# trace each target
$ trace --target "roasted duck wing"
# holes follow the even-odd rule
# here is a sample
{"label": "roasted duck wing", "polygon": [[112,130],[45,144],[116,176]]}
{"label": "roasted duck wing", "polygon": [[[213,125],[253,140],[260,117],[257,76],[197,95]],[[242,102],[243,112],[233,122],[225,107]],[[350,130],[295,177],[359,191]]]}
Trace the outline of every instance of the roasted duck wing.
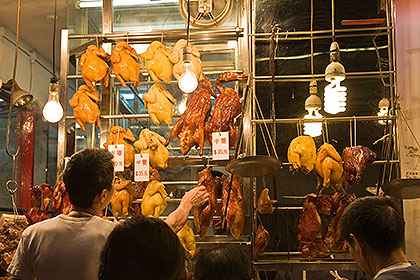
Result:
{"label": "roasted duck wing", "polygon": [[213,218],[214,212],[216,208],[216,201],[219,190],[219,180],[212,176],[210,167],[208,167],[199,173],[200,177],[198,183],[196,187],[205,186],[207,191],[209,195],[209,201],[200,207],[193,208],[194,218],[194,222],[197,232],[201,238],[205,236],[208,230]]}
{"label": "roasted duck wing", "polygon": [[98,128],[99,126],[100,111],[98,105],[99,99],[96,93],[92,91],[89,87],[85,85],[81,85],[78,90],[69,101],[70,106],[73,108],[74,116],[77,122],[80,126],[83,131],[87,131],[86,130],[84,123],[95,124]]}
{"label": "roasted duck wing", "polygon": [[94,92],[96,92],[95,83],[96,82],[104,79],[104,86],[108,88],[109,82],[109,65],[105,62],[109,60],[109,54],[106,53],[102,47],[100,48],[94,45],[87,46],[86,52],[81,56],[80,63],[82,77],[85,82],[90,89]]}
{"label": "roasted duck wing", "polygon": [[[238,176],[234,175],[232,180],[232,174],[222,176],[223,183],[221,199],[222,201],[222,211],[221,213],[224,217],[227,207],[227,213],[225,218],[227,229],[231,230],[230,231],[231,235],[237,239],[240,235],[243,229],[244,225],[244,208],[242,188],[240,181]],[[229,201],[227,200],[229,191],[229,186],[231,182],[231,188],[230,192]]]}
{"label": "roasted duck wing", "polygon": [[287,156],[289,161],[293,165],[291,165],[290,169],[293,173],[299,171],[297,170],[302,170],[304,174],[308,174],[314,168],[316,157],[316,148],[314,140],[311,136],[298,136],[291,141],[289,145],[288,150]]}
{"label": "roasted duck wing", "polygon": [[271,200],[268,193],[269,193],[269,189],[267,188],[265,188],[262,190],[257,202],[257,211],[261,214],[270,214],[274,212],[273,204],[277,203],[277,200]]}
{"label": "roasted duck wing", "polygon": [[318,150],[316,159],[315,168],[316,172],[318,176],[318,183],[317,188],[319,189],[323,187],[327,188],[331,186],[334,190],[338,190],[342,188],[343,176],[343,166],[341,156],[337,152],[333,146],[325,142]]}
{"label": "roasted duck wing", "polygon": [[179,140],[181,151],[183,155],[187,154],[192,147],[198,145],[200,148],[200,155],[203,155],[204,139],[204,126],[212,106],[210,94],[214,95],[214,91],[208,78],[204,77],[204,80],[200,81],[198,87],[188,98],[185,111],[174,126],[168,139],[165,144],[167,146],[174,137],[177,136]]}
{"label": "roasted duck wing", "polygon": [[361,176],[367,166],[375,160],[376,154],[368,148],[364,146],[359,145],[352,147],[348,147],[344,149],[342,154],[344,165],[344,178],[346,186],[353,186],[356,182],[358,185],[361,179]]}
{"label": "roasted duck wing", "polygon": [[257,229],[254,240],[254,259],[256,259],[259,253],[263,252],[269,243],[271,237],[270,235],[261,224],[260,224]]}
{"label": "roasted duck wing", "polygon": [[236,91],[230,88],[223,87],[223,83],[241,80],[245,80],[248,75],[243,75],[236,72],[226,72],[221,74],[216,81],[216,88],[220,94],[216,99],[211,119],[205,126],[205,133],[207,141],[212,145],[212,132],[222,132],[229,131],[229,146],[235,148],[236,148],[237,140],[236,126],[234,122],[235,117],[240,113],[241,107],[240,97]]}
{"label": "roasted duck wing", "polygon": [[113,71],[117,78],[120,82],[123,88],[126,88],[126,81],[131,81],[135,82],[135,85],[138,89],[140,86],[139,76],[140,74],[140,67],[138,63],[139,59],[138,55],[135,49],[130,46],[126,41],[119,41],[116,45],[110,58],[113,66]]}

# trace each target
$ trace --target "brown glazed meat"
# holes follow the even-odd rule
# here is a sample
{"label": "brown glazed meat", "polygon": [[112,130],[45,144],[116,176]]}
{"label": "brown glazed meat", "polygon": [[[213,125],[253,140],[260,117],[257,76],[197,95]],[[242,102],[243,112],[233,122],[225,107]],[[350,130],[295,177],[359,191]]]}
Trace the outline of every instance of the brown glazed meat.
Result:
{"label": "brown glazed meat", "polygon": [[346,186],[351,186],[355,184],[355,183],[360,184],[361,176],[367,166],[375,160],[376,154],[368,148],[359,144],[358,146],[348,147],[343,150],[342,156],[344,164],[344,178]]}
{"label": "brown glazed meat", "polygon": [[203,155],[204,137],[204,125],[208,117],[212,104],[210,94],[215,95],[210,81],[206,76],[199,84],[196,90],[189,97],[186,104],[186,110],[174,126],[168,139],[165,144],[167,146],[174,137],[177,136],[179,140],[181,151],[183,155],[187,154],[192,147],[198,145],[200,148],[200,155]]}
{"label": "brown glazed meat", "polygon": [[254,259],[256,259],[259,253],[263,252],[269,243],[271,237],[270,235],[261,224],[260,224],[257,229],[254,240]]}
{"label": "brown glazed meat", "polygon": [[159,174],[158,170],[151,167],[149,167],[149,181],[143,181],[135,182],[134,187],[134,199],[141,199],[147,186],[150,182],[155,180],[160,182],[161,180],[160,174]]}
{"label": "brown glazed meat", "polygon": [[212,176],[210,167],[208,167],[199,173],[200,177],[198,183],[196,187],[205,186],[207,191],[209,195],[209,201],[200,207],[196,207],[193,211],[194,215],[194,222],[197,232],[201,238],[205,236],[207,232],[212,221],[213,217],[216,207],[216,203],[217,195],[219,191],[219,180]]}
{"label": "brown glazed meat", "polygon": [[241,80],[245,80],[248,75],[243,75],[236,72],[226,72],[221,74],[216,81],[216,88],[220,94],[216,99],[211,119],[205,126],[205,130],[206,140],[212,145],[212,132],[229,132],[229,146],[235,148],[236,148],[237,140],[236,126],[234,120],[240,112],[241,106],[240,98],[237,92],[233,89],[224,87],[223,83]]}
{"label": "brown glazed meat", "polygon": [[224,216],[226,212],[226,208],[227,206],[226,223],[227,229],[229,229],[231,234],[234,238],[238,239],[243,229],[244,225],[244,207],[243,198],[242,187],[240,183],[239,177],[234,174],[229,198],[229,201],[227,201],[229,186],[232,174],[227,175],[223,175],[222,179],[223,181],[222,193],[221,197],[222,203],[222,210],[221,215]]}
{"label": "brown glazed meat", "polygon": [[271,200],[269,196],[269,189],[267,188],[265,188],[262,190],[257,202],[257,211],[261,214],[272,214],[274,211],[273,204],[277,203],[277,200]]}

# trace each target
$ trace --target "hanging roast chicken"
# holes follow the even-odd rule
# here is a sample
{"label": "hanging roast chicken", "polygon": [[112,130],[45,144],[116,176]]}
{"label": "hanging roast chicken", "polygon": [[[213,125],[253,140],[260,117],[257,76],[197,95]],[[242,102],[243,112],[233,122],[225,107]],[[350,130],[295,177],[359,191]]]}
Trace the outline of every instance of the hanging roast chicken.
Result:
{"label": "hanging roast chicken", "polygon": [[168,126],[172,125],[173,108],[176,101],[176,99],[172,96],[170,92],[166,90],[163,84],[159,83],[155,83],[147,92],[143,94],[144,105],[148,112],[150,117],[155,125],[159,125],[161,121]]}
{"label": "hanging roast chicken", "polygon": [[113,71],[117,78],[120,82],[124,89],[126,86],[126,81],[131,81],[135,82],[135,85],[138,89],[140,86],[139,76],[140,74],[140,67],[138,63],[139,59],[138,55],[135,49],[131,47],[128,43],[124,41],[119,41],[116,45],[110,58],[111,62],[113,66]]}
{"label": "hanging roast chicken", "polygon": [[[238,239],[243,229],[244,225],[244,206],[242,188],[240,181],[238,176],[234,175],[232,180],[232,174],[222,176],[223,183],[221,199],[222,201],[222,206],[221,213],[224,218],[226,223],[227,229],[229,229],[231,234],[234,238]],[[230,196],[229,193],[229,185],[231,185]]]}
{"label": "hanging roast chicken", "polygon": [[114,145],[123,144],[124,146],[124,167],[130,167],[133,163],[134,159],[134,155],[135,153],[133,148],[130,144],[125,141],[126,140],[132,142],[136,141],[133,134],[129,128],[125,129],[119,126],[115,126],[111,128],[111,133],[108,137],[106,142],[103,145],[107,150],[109,145]]}
{"label": "hanging roast chicken", "polygon": [[[184,71],[183,54],[183,48],[187,46],[187,40],[183,39],[179,39],[175,44],[172,52],[169,56],[170,61],[174,64],[173,69],[173,74],[177,81]],[[202,67],[202,63],[200,59],[200,54],[198,50],[194,45],[188,44],[189,47],[191,47],[192,60],[191,63],[191,71],[194,73],[198,80],[203,80]]]}
{"label": "hanging roast chicken", "polygon": [[103,79],[104,79],[104,86],[107,87],[109,86],[109,65],[105,62],[109,60],[109,54],[106,53],[102,47],[100,48],[94,45],[87,46],[86,52],[82,55],[79,63],[81,67],[82,78],[93,92],[96,92],[95,83]]}
{"label": "hanging roast chicken", "polygon": [[261,214],[272,214],[274,211],[273,204],[277,203],[277,200],[271,200],[269,196],[269,190],[268,188],[264,188],[261,192],[261,193],[257,201],[257,211]]}
{"label": "hanging roast chicken", "polygon": [[342,154],[344,167],[344,178],[346,186],[351,186],[355,184],[360,182],[362,174],[366,167],[375,160],[376,154],[368,148],[364,146],[359,145],[352,147],[348,147],[344,149]]}
{"label": "hanging roast chicken", "polygon": [[160,168],[165,169],[167,166],[167,162],[169,157],[169,153],[168,149],[164,145],[166,140],[161,136],[157,133],[149,130],[150,129],[143,129],[139,135],[139,140],[134,143],[134,145],[139,153],[149,153],[149,161],[151,166],[155,168]]}
{"label": "hanging roast chicken", "polygon": [[112,196],[111,203],[112,210],[113,212],[113,216],[117,219],[121,214],[124,216],[128,216],[128,210],[130,205],[133,200],[134,196],[134,191],[132,181],[123,178],[119,178],[114,184],[114,192]]}
{"label": "hanging roast chicken", "polygon": [[76,121],[80,126],[83,131],[87,131],[86,130],[84,123],[95,124],[96,122],[96,126],[99,127],[100,110],[97,104],[99,101],[97,94],[90,88],[86,85],[81,85],[78,90],[69,101],[70,106],[73,108],[74,116]]}
{"label": "hanging roast chicken", "polygon": [[290,169],[293,173],[299,171],[297,170],[302,170],[303,174],[307,174],[313,170],[315,164],[316,156],[316,148],[314,140],[311,136],[298,136],[291,141],[289,145],[288,150],[287,156],[289,161],[292,165],[291,165]]}
{"label": "hanging roast chicken", "polygon": [[263,252],[269,243],[271,237],[270,235],[261,224],[260,224],[257,229],[254,239],[254,259],[256,259],[259,253]]}
{"label": "hanging roast chicken", "polygon": [[338,190],[342,188],[343,178],[343,168],[342,159],[335,149],[331,144],[325,143],[318,149],[316,158],[315,169],[318,176],[318,183],[317,188],[320,189],[323,187],[326,188],[330,187],[335,190]]}
{"label": "hanging roast chicken", "polygon": [[173,66],[171,62],[168,57],[171,53],[170,49],[169,49],[160,42],[158,41],[153,41],[149,46],[146,52],[142,53],[140,56],[143,61],[143,65],[146,65],[147,70],[150,76],[154,82],[165,81],[163,82],[168,83],[171,79],[172,74]]}
{"label": "hanging roast chicken", "polygon": [[243,75],[236,72],[225,72],[218,77],[216,81],[216,88],[220,94],[216,99],[211,119],[205,126],[205,133],[207,141],[212,145],[212,132],[222,132],[229,131],[229,146],[235,148],[236,148],[237,140],[236,125],[234,120],[241,111],[241,105],[240,98],[237,92],[233,89],[224,87],[223,83],[241,80],[245,80],[248,75]]}
{"label": "hanging roast chicken", "polygon": [[186,251],[187,255],[187,259],[194,257],[196,249],[196,242],[194,233],[188,221],[187,221],[183,227],[182,229],[177,232],[177,235],[182,245]]}
{"label": "hanging roast chicken", "polygon": [[215,96],[215,94],[210,81],[206,76],[204,79],[200,81],[196,90],[188,98],[185,111],[174,126],[168,139],[165,144],[167,146],[174,137],[177,136],[179,140],[181,151],[183,155],[187,154],[193,146],[200,146],[200,155],[203,155],[204,141],[205,140],[204,133],[204,126],[212,106],[210,94]]}
{"label": "hanging roast chicken", "polygon": [[151,181],[148,185],[145,191],[142,199],[141,210],[143,215],[152,217],[157,218],[163,213],[166,208],[167,204],[167,193],[163,184],[157,181]]}

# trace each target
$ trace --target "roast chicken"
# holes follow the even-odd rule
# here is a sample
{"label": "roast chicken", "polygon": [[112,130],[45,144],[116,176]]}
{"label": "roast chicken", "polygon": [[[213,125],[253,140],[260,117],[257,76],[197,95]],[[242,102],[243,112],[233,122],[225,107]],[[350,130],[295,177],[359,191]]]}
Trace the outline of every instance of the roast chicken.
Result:
{"label": "roast chicken", "polygon": [[358,145],[360,146],[348,147],[344,149],[342,154],[343,160],[344,176],[345,186],[351,186],[355,184],[355,183],[360,184],[361,176],[367,166],[375,160],[376,154],[368,148],[364,146]]}
{"label": "roast chicken", "polygon": [[219,188],[219,181],[212,175],[210,167],[208,167],[199,173],[200,177],[198,183],[196,187],[206,186],[206,190],[209,195],[209,201],[199,207],[195,207],[193,210],[194,216],[194,222],[196,230],[200,237],[201,238],[205,236],[213,219],[213,216],[216,209],[216,204],[217,196]]}
{"label": "roast chicken", "polygon": [[165,139],[157,133],[153,132],[148,129],[143,129],[139,135],[139,140],[134,143],[135,147],[139,153],[149,153],[149,162],[152,167],[165,169],[167,167],[167,163],[169,155],[169,151],[164,145]]}
{"label": "roast chicken", "polygon": [[82,77],[90,89],[94,92],[96,92],[95,83],[103,79],[104,79],[104,86],[107,87],[109,86],[109,65],[105,62],[109,60],[109,54],[106,53],[102,47],[100,48],[94,45],[89,45],[85,53],[81,56],[80,63],[79,62],[82,72]]}
{"label": "roast chicken", "polygon": [[325,142],[318,150],[316,158],[315,169],[317,174],[318,182],[317,189],[326,188],[330,187],[335,190],[338,190],[342,188],[343,176],[343,166],[341,156],[337,152],[333,146]]}
{"label": "roast chicken", "polygon": [[143,216],[149,216],[157,218],[163,213],[166,208],[167,204],[167,193],[163,184],[157,181],[151,181],[148,185],[145,191],[142,200],[141,209]]}
{"label": "roast chicken", "polygon": [[149,166],[149,181],[143,181],[135,182],[134,187],[134,199],[141,199],[147,186],[152,180],[161,181],[161,178],[159,173],[158,170]]}
{"label": "roast chicken", "polygon": [[273,204],[277,203],[277,200],[271,200],[269,196],[269,189],[267,188],[265,188],[262,190],[257,202],[257,211],[261,214],[272,214],[274,211]]}
{"label": "roast chicken", "polygon": [[233,89],[224,87],[223,83],[241,80],[245,80],[248,76],[233,72],[225,72],[218,77],[216,81],[216,88],[220,94],[216,99],[212,115],[210,120],[205,127],[205,133],[207,141],[212,145],[212,132],[222,132],[229,131],[229,146],[235,148],[237,144],[237,136],[235,120],[241,110],[241,105],[240,98],[237,92]]}
{"label": "roast chicken", "polygon": [[111,203],[114,218],[117,219],[121,214],[124,216],[128,216],[129,212],[128,211],[130,205],[133,200],[134,195],[134,191],[132,181],[120,178],[114,182],[114,192],[112,196]]}
{"label": "roast chicken", "polygon": [[289,145],[288,150],[287,156],[289,161],[292,165],[291,165],[290,169],[293,173],[299,171],[297,170],[302,170],[303,174],[307,174],[313,170],[315,164],[316,158],[316,148],[314,140],[311,136],[298,136],[291,141]]}
{"label": "roast chicken", "polygon": [[256,259],[259,253],[263,252],[269,243],[271,237],[270,235],[261,224],[257,227],[257,230],[254,239],[254,259]]}
{"label": "roast chicken", "polygon": [[117,78],[120,82],[124,89],[126,86],[126,81],[133,81],[138,90],[140,86],[139,75],[140,77],[140,67],[138,63],[139,59],[138,55],[135,49],[130,46],[126,41],[119,41],[116,45],[110,58],[111,62],[113,66],[113,71]]}
{"label": "roast chicken", "polygon": [[97,104],[100,101],[96,93],[92,91],[92,89],[85,85],[81,85],[78,90],[69,101],[70,106],[73,108],[74,116],[76,121],[80,126],[83,131],[87,131],[86,130],[84,123],[95,124],[96,122],[96,126],[99,127],[100,110]]}
{"label": "roast chicken", "polygon": [[177,136],[179,140],[181,151],[183,155],[187,154],[192,147],[198,145],[200,148],[200,155],[203,155],[204,141],[205,140],[204,133],[204,125],[207,119],[212,106],[210,94],[215,95],[210,80],[205,76],[204,79],[200,81],[196,90],[188,98],[185,111],[175,125],[174,125],[170,135],[165,145],[167,146],[174,137]]}
{"label": "roast chicken", "polygon": [[188,221],[187,221],[181,230],[177,232],[177,235],[182,245],[186,251],[187,255],[187,259],[193,258],[195,254],[196,250],[196,242],[194,233]]}
{"label": "roast chicken", "polygon": [[130,144],[125,141],[125,139],[131,142],[135,142],[135,138],[133,134],[129,128],[125,129],[119,126],[115,126],[111,128],[111,133],[108,137],[106,142],[103,145],[107,150],[109,145],[116,145],[120,144],[124,145],[124,167],[128,168],[128,167],[132,166],[134,159],[134,155],[135,153],[133,148]]}
{"label": "roast chicken", "polygon": [[[231,234],[234,238],[238,239],[243,229],[244,225],[244,206],[242,188],[240,181],[238,176],[234,175],[232,180],[232,174],[222,176],[223,183],[221,199],[222,201],[222,210],[221,214],[226,224],[227,228]],[[229,198],[229,200],[227,200],[229,192],[229,186],[231,183],[231,188]],[[225,212],[227,207],[227,213]]]}
{"label": "roast chicken", "polygon": [[[187,41],[184,39],[180,39],[175,44],[172,52],[169,56],[170,61],[174,64],[173,67],[173,74],[177,81],[184,71],[183,58],[183,48],[187,46]],[[192,60],[191,63],[191,70],[195,75],[198,80],[203,79],[202,68],[202,63],[200,59],[200,54],[198,50],[194,45],[188,44],[189,47],[191,47]]]}
{"label": "roast chicken", "polygon": [[163,84],[159,83],[155,83],[143,96],[144,104],[148,112],[150,117],[155,125],[160,125],[160,122],[162,122],[168,126],[172,125],[173,108],[176,101],[176,99],[172,96],[170,92],[166,90]]}
{"label": "roast chicken", "polygon": [[140,56],[143,61],[143,65],[146,65],[147,70],[150,76],[154,82],[165,81],[163,82],[168,83],[171,79],[173,68],[172,64],[168,57],[171,53],[170,49],[165,46],[159,41],[153,41],[149,46],[146,52],[142,53]]}

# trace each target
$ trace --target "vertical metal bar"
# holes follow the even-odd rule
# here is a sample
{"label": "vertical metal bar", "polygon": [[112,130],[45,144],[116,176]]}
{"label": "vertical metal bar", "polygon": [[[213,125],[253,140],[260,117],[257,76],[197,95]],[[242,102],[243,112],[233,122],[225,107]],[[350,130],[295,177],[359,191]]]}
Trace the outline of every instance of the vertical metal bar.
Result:
{"label": "vertical metal bar", "polygon": [[353,131],[352,125],[352,121],[349,121],[349,133],[350,143],[350,147],[351,147],[355,146],[353,144],[353,133],[352,129]]}
{"label": "vertical metal bar", "polygon": [[314,22],[313,13],[313,0],[311,0],[311,23],[310,27],[311,35],[311,73],[313,76],[314,72],[314,52],[313,35],[313,20]]}
{"label": "vertical metal bar", "polygon": [[276,89],[275,78],[276,69],[275,62],[275,30],[273,27],[270,42],[270,66],[272,79],[271,82],[271,117],[273,121],[272,133],[273,145],[274,154],[275,154],[276,146],[276,125],[275,121],[276,117],[275,110],[275,93]]}
{"label": "vertical metal bar", "polygon": [[354,141],[354,146],[358,145],[357,144],[357,121],[355,117],[353,115],[353,120],[354,126],[353,124],[354,128],[354,139],[353,143]]}
{"label": "vertical metal bar", "polygon": [[331,7],[332,23],[332,38],[334,42],[335,40],[335,1],[333,0],[331,2]]}
{"label": "vertical metal bar", "polygon": [[63,108],[63,118],[59,121],[58,125],[57,158],[57,179],[64,168],[64,158],[66,154],[67,141],[65,128],[66,126],[67,104],[68,96],[68,84],[67,77],[68,73],[69,53],[69,45],[68,36],[69,32],[68,29],[63,29],[61,32],[61,52],[60,73],[59,96],[59,101]]}

